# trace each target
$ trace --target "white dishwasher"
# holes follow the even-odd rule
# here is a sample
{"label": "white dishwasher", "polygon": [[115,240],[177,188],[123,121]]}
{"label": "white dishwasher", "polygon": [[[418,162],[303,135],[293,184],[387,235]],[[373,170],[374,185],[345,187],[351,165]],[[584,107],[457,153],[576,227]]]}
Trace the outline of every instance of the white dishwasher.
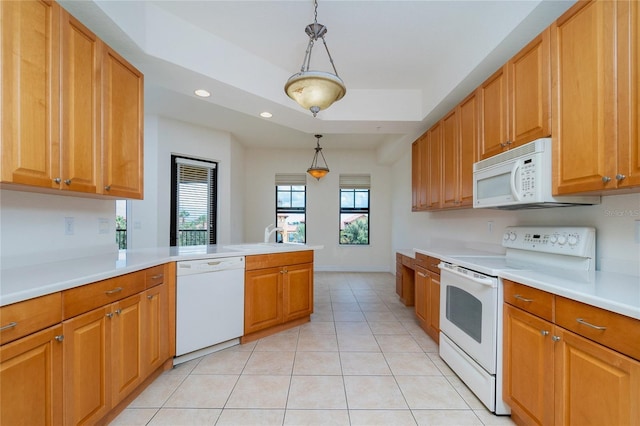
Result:
{"label": "white dishwasher", "polygon": [[176,352],[175,365],[239,343],[244,330],[244,280],[245,258],[242,256],[183,261],[177,263],[176,308]]}

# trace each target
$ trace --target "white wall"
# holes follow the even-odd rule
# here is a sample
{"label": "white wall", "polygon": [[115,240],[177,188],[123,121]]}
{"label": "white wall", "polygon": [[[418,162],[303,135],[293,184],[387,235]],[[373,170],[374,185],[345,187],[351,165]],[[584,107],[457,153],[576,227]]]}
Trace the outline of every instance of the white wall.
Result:
{"label": "white wall", "polygon": [[[100,253],[117,252],[117,246],[115,240],[115,201],[83,198],[7,190],[0,190],[0,255],[3,267],[16,266],[33,263],[39,263],[85,256]],[[65,217],[72,217],[74,222],[73,235],[65,235]],[[106,220],[107,228],[100,231],[99,220]]]}
{"label": "white wall", "polygon": [[[596,268],[604,270],[620,270],[628,274],[640,275],[640,244],[635,242],[635,233],[636,221],[640,221],[640,194],[604,196],[600,205],[577,207],[568,207],[521,211],[504,211],[484,209],[469,209],[454,211],[432,212],[411,212],[411,154],[409,145],[404,154],[392,167],[392,185],[395,189],[392,194],[393,216],[392,224],[393,248],[389,262],[395,262],[394,255],[395,250],[405,248],[418,248],[431,240],[448,239],[477,243],[500,244],[503,230],[506,226],[519,225],[563,225],[592,226],[596,228]],[[493,221],[493,231],[489,232],[487,223]]]}
{"label": "white wall", "polygon": [[[319,182],[307,175],[307,214],[306,218],[307,244],[324,245],[323,249],[315,252],[315,266],[317,270],[371,271],[390,271],[389,256],[391,245],[391,202],[390,167],[376,164],[374,151],[322,150],[331,172]],[[250,242],[263,241],[264,227],[275,222],[275,173],[305,173],[311,162],[314,152],[311,145],[309,149],[291,150],[280,150],[246,149],[245,154],[245,241]],[[342,246],[338,245],[339,229],[339,173],[369,173],[371,177],[370,234],[370,246]]]}
{"label": "white wall", "polygon": [[242,228],[236,218],[242,217],[242,198],[238,191],[242,184],[243,149],[228,133],[157,116],[145,116],[145,198],[141,201],[133,201],[130,210],[133,229],[132,248],[163,246],[169,246],[171,171],[171,154],[178,154],[194,158],[214,161],[218,162],[218,200],[217,239],[218,244],[227,244],[231,242],[240,242],[242,238]]}

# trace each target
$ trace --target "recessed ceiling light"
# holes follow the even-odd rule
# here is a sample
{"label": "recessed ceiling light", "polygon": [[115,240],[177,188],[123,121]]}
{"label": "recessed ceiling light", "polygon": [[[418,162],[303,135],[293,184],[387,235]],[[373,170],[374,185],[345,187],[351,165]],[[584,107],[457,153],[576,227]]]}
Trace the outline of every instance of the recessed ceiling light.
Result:
{"label": "recessed ceiling light", "polygon": [[260,116],[264,118],[270,118],[272,117],[272,113],[268,112],[265,111],[265,112],[260,113]]}
{"label": "recessed ceiling light", "polygon": [[202,89],[198,89],[194,91],[195,95],[196,95],[200,97],[207,97],[211,96],[211,93],[209,91]]}

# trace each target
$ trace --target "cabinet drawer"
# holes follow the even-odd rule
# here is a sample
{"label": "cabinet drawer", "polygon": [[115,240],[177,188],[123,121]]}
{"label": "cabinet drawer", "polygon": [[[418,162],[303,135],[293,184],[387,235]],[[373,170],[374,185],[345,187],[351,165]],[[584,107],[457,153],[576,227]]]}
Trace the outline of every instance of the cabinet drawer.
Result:
{"label": "cabinet drawer", "polygon": [[149,268],[145,270],[145,284],[146,288],[150,288],[163,283],[165,281],[164,268],[164,263],[163,265],[159,265],[155,267]]}
{"label": "cabinet drawer", "polygon": [[402,260],[403,258],[405,256],[400,253],[396,253],[396,262],[398,262],[402,263]]}
{"label": "cabinet drawer", "polygon": [[415,267],[415,259],[411,257],[407,256],[403,256],[402,260],[402,264],[407,267],[411,269],[414,269]]}
{"label": "cabinet drawer", "polygon": [[0,332],[0,344],[4,344],[53,325],[62,321],[62,297],[60,292],[4,306],[0,308],[0,325],[3,329]]}
{"label": "cabinet drawer", "polygon": [[640,320],[625,316],[576,301],[556,296],[556,324],[575,333],[620,352],[635,359],[640,361]]}
{"label": "cabinet drawer", "polygon": [[313,253],[312,249],[307,251],[303,251],[280,253],[276,253],[260,255],[251,255],[245,257],[245,270],[251,270],[298,264],[311,263],[313,262]]}
{"label": "cabinet drawer", "polygon": [[554,295],[531,287],[516,283],[505,278],[503,281],[504,287],[504,302],[508,303],[532,314],[550,321],[554,321]]}
{"label": "cabinet drawer", "polygon": [[440,270],[438,267],[440,260],[437,258],[419,253],[416,253],[416,257],[415,262],[416,266],[419,266],[428,270],[436,274],[440,275]]}
{"label": "cabinet drawer", "polygon": [[63,315],[64,319],[70,318],[80,314],[122,299],[145,290],[145,271],[139,271],[110,279],[67,290],[63,292]]}

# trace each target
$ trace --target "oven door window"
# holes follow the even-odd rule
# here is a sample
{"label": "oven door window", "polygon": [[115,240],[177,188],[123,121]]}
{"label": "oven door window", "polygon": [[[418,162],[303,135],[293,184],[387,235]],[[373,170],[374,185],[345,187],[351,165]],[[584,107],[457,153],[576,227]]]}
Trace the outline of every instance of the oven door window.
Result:
{"label": "oven door window", "polygon": [[452,323],[469,336],[479,343],[482,343],[482,302],[466,291],[458,287],[452,286],[446,286],[446,319]]}

